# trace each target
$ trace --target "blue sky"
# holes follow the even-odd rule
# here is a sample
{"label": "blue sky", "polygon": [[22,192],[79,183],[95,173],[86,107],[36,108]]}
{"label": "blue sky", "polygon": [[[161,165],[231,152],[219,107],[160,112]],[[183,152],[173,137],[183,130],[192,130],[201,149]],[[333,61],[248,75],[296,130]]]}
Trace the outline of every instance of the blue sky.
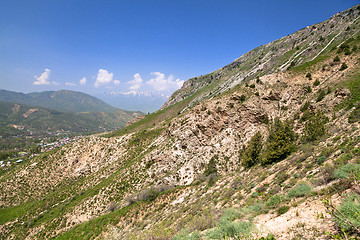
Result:
{"label": "blue sky", "polygon": [[0,5],[0,89],[25,92],[66,89],[93,94],[112,92],[122,93],[127,92],[152,92],[165,97],[169,95],[189,78],[208,73],[222,67],[251,49],[290,34],[302,28],[325,20],[333,15],[358,3],[352,0],[282,1],[256,1],[170,0],[96,1],[92,0],[1,0]]}

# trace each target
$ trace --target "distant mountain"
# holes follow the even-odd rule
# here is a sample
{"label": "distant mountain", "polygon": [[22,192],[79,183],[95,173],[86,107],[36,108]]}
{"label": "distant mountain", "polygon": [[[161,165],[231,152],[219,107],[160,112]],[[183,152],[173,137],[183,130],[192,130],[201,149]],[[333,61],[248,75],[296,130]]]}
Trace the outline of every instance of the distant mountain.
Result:
{"label": "distant mountain", "polygon": [[26,94],[22,93],[4,90],[0,90],[0,101],[10,102],[15,103],[38,106],[46,108],[52,109],[63,112],[115,112],[119,110],[97,98],[84,93],[67,90],[54,91],[36,92]]}
{"label": "distant mountain", "polygon": [[22,135],[31,132],[29,131],[38,133],[45,132],[70,131],[74,133],[99,132],[121,128],[130,120],[139,115],[140,113],[124,111],[119,110],[114,112],[83,112],[79,113],[63,112],[48,109],[36,106],[31,106],[15,103],[0,101],[0,132],[3,137],[14,135]]}
{"label": "distant mountain", "polygon": [[112,105],[121,109],[136,109],[143,112],[153,112],[157,110],[168,100],[168,96],[154,92],[138,92],[133,90],[126,92],[118,92],[114,91],[108,92],[103,92],[94,96]]}

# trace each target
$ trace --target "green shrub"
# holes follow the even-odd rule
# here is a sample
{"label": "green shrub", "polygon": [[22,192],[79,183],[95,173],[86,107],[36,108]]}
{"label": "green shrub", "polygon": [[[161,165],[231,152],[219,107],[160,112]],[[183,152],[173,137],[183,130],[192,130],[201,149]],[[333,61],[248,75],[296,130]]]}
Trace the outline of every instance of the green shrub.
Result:
{"label": "green shrub", "polygon": [[259,157],[262,147],[262,136],[260,132],[257,132],[250,140],[248,145],[242,155],[241,164],[243,166],[246,168],[249,168],[259,162]]}
{"label": "green shrub", "polygon": [[276,240],[274,236],[275,235],[269,234],[265,237],[262,237],[258,240]]}
{"label": "green shrub", "polygon": [[251,88],[255,88],[255,84],[250,84],[249,87]]}
{"label": "green shrub", "polygon": [[286,205],[284,206],[283,206],[278,209],[277,210],[278,215],[281,215],[287,212],[290,208],[291,207]]}
{"label": "green shrub", "polygon": [[320,165],[326,161],[326,157],[321,155],[321,156],[318,157],[316,161],[318,165],[319,164]]}
{"label": "green shrub", "polygon": [[320,89],[318,93],[318,98],[317,96],[316,102],[319,102],[323,100],[326,94],[324,90]]}
{"label": "green shrub", "polygon": [[282,160],[286,158],[290,153],[294,151],[295,147],[294,143],[295,139],[295,134],[292,125],[289,121],[284,123],[277,118],[274,123],[270,130],[266,145],[263,156],[261,160],[262,164],[268,164]]}
{"label": "green shrub", "polygon": [[345,165],[334,171],[334,177],[339,179],[342,178],[347,179],[351,178],[351,179],[355,178],[356,180],[360,180],[360,164],[355,164],[349,163]]}
{"label": "green shrub", "polygon": [[190,232],[186,229],[182,231],[173,238],[173,240],[198,240],[202,239],[201,236],[201,235],[198,231]]}
{"label": "green shrub", "polygon": [[339,56],[335,56],[335,59],[334,57],[333,62],[340,62],[340,60]]}
{"label": "green shrub", "polygon": [[338,208],[338,210],[342,213],[336,212],[335,213],[335,217],[334,219],[336,224],[339,228],[344,230],[346,231],[350,231],[354,230],[352,225],[349,224],[348,221],[356,227],[359,228],[360,226],[360,198],[358,195],[354,194],[345,199],[342,203]]}
{"label": "green shrub", "polygon": [[360,122],[360,103],[358,103],[354,110],[351,112],[348,118],[349,123]]}
{"label": "green shrub", "polygon": [[204,172],[204,176],[207,176],[205,177],[212,175],[212,174],[216,174],[217,176],[216,160],[218,160],[218,156],[215,156],[211,158],[207,166],[207,167]]}
{"label": "green shrub", "polygon": [[305,93],[305,94],[310,93],[312,92],[312,88],[310,86],[306,86],[304,87]]}
{"label": "green shrub", "polygon": [[239,239],[249,237],[254,229],[254,224],[248,221],[233,222],[225,219],[221,219],[220,222],[216,228],[206,234],[206,236],[210,239],[223,239],[228,238]]}
{"label": "green shrub", "polygon": [[311,73],[307,73],[306,75],[306,79],[307,77],[310,81],[312,78],[312,77]]}
{"label": "green shrub", "polygon": [[302,112],[306,111],[309,107],[310,106],[310,102],[308,101],[307,100],[304,104],[304,105],[301,106],[300,111]]}
{"label": "green shrub", "polygon": [[321,111],[317,111],[316,113],[309,116],[309,118],[306,123],[303,132],[303,141],[305,142],[309,142],[317,140],[317,139],[325,134],[326,130],[325,125],[328,120],[328,119]]}
{"label": "green shrub", "polygon": [[319,79],[316,79],[313,84],[315,86],[316,86],[320,85],[320,83]]}
{"label": "green shrub", "polygon": [[311,193],[312,189],[312,187],[304,183],[302,183],[298,185],[297,186],[290,190],[287,196],[290,198],[298,197],[302,197]]}
{"label": "green shrub", "polygon": [[343,63],[340,68],[339,70],[342,71],[348,68],[347,64],[345,63]]}
{"label": "green shrub", "polygon": [[221,217],[227,220],[232,221],[233,221],[242,217],[243,216],[241,212],[239,210],[232,208],[230,208],[225,210],[223,216]]}
{"label": "green shrub", "polygon": [[265,202],[266,207],[271,208],[269,209],[273,209],[275,208],[279,205],[281,204],[282,200],[281,196],[279,195],[274,195],[270,197],[268,201]]}

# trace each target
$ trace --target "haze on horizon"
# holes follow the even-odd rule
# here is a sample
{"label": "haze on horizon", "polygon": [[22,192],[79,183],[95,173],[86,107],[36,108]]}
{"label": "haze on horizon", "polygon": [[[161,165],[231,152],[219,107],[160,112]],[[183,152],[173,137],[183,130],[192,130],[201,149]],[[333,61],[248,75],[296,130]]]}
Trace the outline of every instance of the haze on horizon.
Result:
{"label": "haze on horizon", "polygon": [[53,1],[37,0],[33,1],[5,0],[0,2],[0,89],[24,92],[44,91],[66,89],[83,92],[96,96],[117,107],[130,110],[153,111],[159,108],[174,91],[182,86],[183,82],[190,78],[211,72],[229,63],[251,49],[270,42],[307,26],[326,20],[331,16],[358,3],[352,0],[348,1],[323,0],[315,1],[288,2],[280,1],[204,1],[167,1],[163,0],[149,1],[69,1]]}

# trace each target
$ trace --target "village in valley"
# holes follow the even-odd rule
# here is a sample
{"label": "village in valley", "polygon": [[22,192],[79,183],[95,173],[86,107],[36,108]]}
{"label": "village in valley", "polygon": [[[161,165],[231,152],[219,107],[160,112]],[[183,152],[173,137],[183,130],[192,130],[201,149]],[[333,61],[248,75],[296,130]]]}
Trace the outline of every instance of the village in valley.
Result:
{"label": "village in valley", "polygon": [[12,149],[6,149],[0,148],[0,173],[5,170],[7,170],[14,166],[22,163],[29,159],[30,159],[44,152],[47,152],[63,146],[80,138],[84,136],[81,135],[77,136],[66,136],[58,134],[54,136],[41,138],[37,138],[31,143],[35,143],[30,146],[22,145],[25,147],[16,147]]}

